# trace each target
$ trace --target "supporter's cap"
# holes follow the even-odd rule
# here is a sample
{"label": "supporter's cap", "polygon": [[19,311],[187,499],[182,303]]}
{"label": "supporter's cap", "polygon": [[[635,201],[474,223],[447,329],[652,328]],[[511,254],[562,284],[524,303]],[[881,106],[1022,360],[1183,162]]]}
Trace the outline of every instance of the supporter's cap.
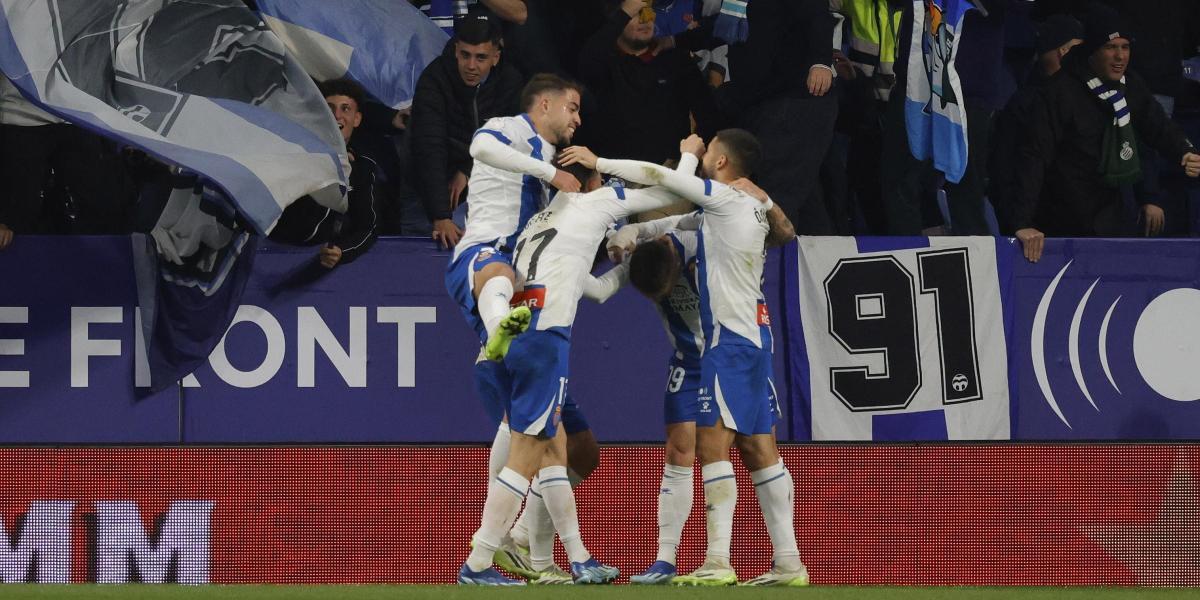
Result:
{"label": "supporter's cap", "polygon": [[1078,20],[1068,15],[1056,14],[1037,26],[1036,35],[1036,50],[1039,55],[1059,48],[1073,39],[1083,39],[1084,35],[1083,26]]}
{"label": "supporter's cap", "polygon": [[473,10],[455,20],[455,39],[472,45],[498,40],[501,36],[500,26],[496,18],[487,11]]}
{"label": "supporter's cap", "polygon": [[1083,16],[1084,34],[1083,43],[1080,47],[1081,55],[1086,56],[1091,54],[1112,40],[1119,38],[1134,42],[1134,34],[1124,19],[1113,9],[1107,6],[1096,4]]}

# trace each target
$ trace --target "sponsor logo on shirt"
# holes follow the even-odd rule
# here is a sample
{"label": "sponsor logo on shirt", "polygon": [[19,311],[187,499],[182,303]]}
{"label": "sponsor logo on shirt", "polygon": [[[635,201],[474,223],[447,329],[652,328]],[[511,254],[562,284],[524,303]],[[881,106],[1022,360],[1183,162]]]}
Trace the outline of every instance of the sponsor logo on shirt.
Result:
{"label": "sponsor logo on shirt", "polygon": [[515,293],[510,302],[510,306],[515,307],[520,306],[524,306],[534,311],[544,308],[546,299],[546,289],[543,287],[536,287],[523,290]]}

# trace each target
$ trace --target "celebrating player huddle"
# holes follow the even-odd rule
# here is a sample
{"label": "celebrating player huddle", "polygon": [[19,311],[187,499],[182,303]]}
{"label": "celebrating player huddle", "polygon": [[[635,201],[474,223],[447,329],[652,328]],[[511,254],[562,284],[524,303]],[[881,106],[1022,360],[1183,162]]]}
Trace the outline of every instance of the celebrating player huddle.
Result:
{"label": "celebrating player huddle", "polygon": [[[527,86],[522,97],[524,115],[489,120],[475,135],[470,152],[477,162],[470,179],[466,231],[447,270],[447,287],[480,337],[482,349],[475,371],[477,389],[498,426],[490,462],[492,477],[471,551],[457,578],[461,584],[521,585],[492,568],[494,563],[537,584],[613,582],[619,573],[590,555],[581,540],[572,487],[593,469],[599,451],[584,418],[570,398],[568,360],[572,326],[581,297],[603,302],[629,280],[657,306],[675,350],[670,362],[666,401],[667,455],[659,499],[659,549],[656,561],[630,582],[638,584],[733,585],[738,579],[730,564],[730,541],[737,488],[729,452],[735,445],[751,475],[774,549],[772,567],[747,585],[807,585],[808,576],[798,554],[793,523],[793,482],[775,447],[774,425],[781,415],[771,379],[772,336],[761,284],[766,245],[794,238],[790,222],[762,191],[747,180],[760,153],[754,136],[740,130],[722,130],[707,146],[695,135],[683,141],[676,170],[643,162],[599,158],[583,147],[568,147],[556,156],[555,146],[567,144],[579,123],[579,86],[553,76],[538,75]],[[676,549],[692,504],[694,458],[700,457],[709,524],[706,560],[693,574],[676,575]],[[701,208],[696,214],[611,229],[629,216],[671,205],[680,196]],[[610,256],[621,263],[598,278],[590,274],[595,253],[607,236]],[[553,563],[552,547],[556,530],[572,565],[569,574]],[[643,188],[601,187],[601,174],[613,175]]]}

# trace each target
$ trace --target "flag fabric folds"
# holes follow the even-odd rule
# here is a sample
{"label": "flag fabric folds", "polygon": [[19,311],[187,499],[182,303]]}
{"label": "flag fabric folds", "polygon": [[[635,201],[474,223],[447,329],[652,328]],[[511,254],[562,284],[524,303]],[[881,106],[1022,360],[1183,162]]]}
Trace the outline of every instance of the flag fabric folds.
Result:
{"label": "flag fabric folds", "polygon": [[257,239],[272,229],[286,206],[306,194],[325,206],[345,212],[349,167],[344,142],[316,85],[265,24],[239,0],[0,0],[0,68],[28,100],[58,117],[127,146],[141,150],[172,168],[177,180],[151,234],[133,237],[136,275],[151,393],[169,387],[205,361],[230,324],[252,265]]}
{"label": "flag fabric folds", "polygon": [[4,22],[0,24],[0,67],[28,99],[69,122],[144,151],[163,162],[200,175],[234,202],[238,212],[257,234],[268,233],[286,205],[307,193],[326,206],[344,211],[349,168],[343,140],[316,86],[256,15],[237,0],[2,0]]}
{"label": "flag fabric folds", "polygon": [[257,4],[264,20],[286,45],[287,49],[315,79],[326,80],[347,77],[356,81],[377,100],[395,109],[410,107],[418,79],[426,66],[444,50],[448,35],[407,1],[385,0],[356,0],[352,11],[328,0],[258,0]]}
{"label": "flag fabric folds", "polygon": [[976,7],[968,0],[913,0],[913,26],[909,57],[905,109],[906,125],[909,143],[913,156],[919,160],[932,159],[934,167],[945,174],[947,181],[958,183],[966,171],[968,155],[967,122],[960,81],[955,65],[965,13]]}

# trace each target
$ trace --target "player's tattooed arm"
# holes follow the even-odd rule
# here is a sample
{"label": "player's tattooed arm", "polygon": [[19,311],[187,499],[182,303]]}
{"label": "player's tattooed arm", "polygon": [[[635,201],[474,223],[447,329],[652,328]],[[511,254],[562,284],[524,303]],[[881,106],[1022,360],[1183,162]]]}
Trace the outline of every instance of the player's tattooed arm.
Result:
{"label": "player's tattooed arm", "polygon": [[769,204],[766,214],[769,230],[765,243],[768,248],[782,246],[796,237],[794,227],[779,205],[772,202],[768,194],[747,178],[741,178],[731,183],[731,187],[747,194],[765,204]]}
{"label": "player's tattooed arm", "polygon": [[765,242],[766,248],[778,247],[786,244],[796,238],[794,226],[778,204],[773,204],[766,214],[769,227],[769,231]]}

